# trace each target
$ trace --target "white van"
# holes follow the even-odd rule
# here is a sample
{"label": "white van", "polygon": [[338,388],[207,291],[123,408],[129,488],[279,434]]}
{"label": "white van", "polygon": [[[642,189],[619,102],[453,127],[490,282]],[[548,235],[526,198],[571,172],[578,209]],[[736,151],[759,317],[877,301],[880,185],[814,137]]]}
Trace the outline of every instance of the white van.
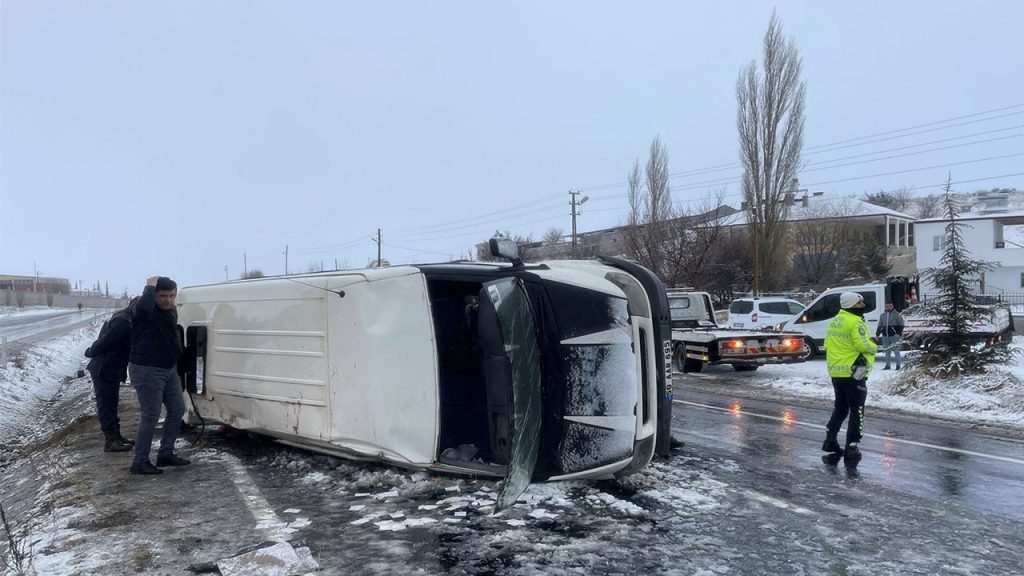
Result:
{"label": "white van", "polygon": [[775,328],[787,332],[799,332],[805,334],[806,351],[809,357],[824,351],[824,342],[829,324],[840,309],[839,299],[842,292],[855,292],[863,296],[865,305],[864,315],[870,335],[874,335],[880,316],[884,309],[885,302],[892,301],[896,310],[903,310],[906,306],[906,297],[910,294],[912,283],[905,277],[893,277],[882,283],[860,285],[832,288],[822,293],[799,314],[780,324]]}
{"label": "white van", "polygon": [[[671,419],[671,340],[664,287],[650,271],[632,263],[606,258],[601,261],[553,261],[524,266],[521,262],[417,265],[265,278],[183,288],[178,297],[179,321],[186,333],[185,382],[194,396],[194,415],[319,451],[354,459],[381,461],[410,468],[504,478],[501,501],[509,504],[532,481],[611,477],[632,473],[649,463],[656,450],[667,454]],[[511,251],[491,248],[504,257]]]}

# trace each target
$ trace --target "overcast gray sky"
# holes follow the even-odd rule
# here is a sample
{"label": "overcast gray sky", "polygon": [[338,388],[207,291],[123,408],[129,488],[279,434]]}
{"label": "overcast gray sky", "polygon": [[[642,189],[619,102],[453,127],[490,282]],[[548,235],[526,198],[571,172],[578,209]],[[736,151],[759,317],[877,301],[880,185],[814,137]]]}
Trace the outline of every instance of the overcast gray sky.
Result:
{"label": "overcast gray sky", "polygon": [[738,205],[735,82],[741,67],[760,55],[760,42],[774,7],[803,54],[807,89],[806,162],[800,183],[825,194],[857,195],[883,188],[913,187],[922,194],[936,192],[950,170],[962,190],[1024,186],[1024,2],[523,2],[178,2],[1,0],[0,27],[0,273],[52,275],[137,293],[151,274],[169,275],[185,285],[239,277],[244,262],[269,274],[284,273],[286,244],[291,273],[318,264],[363,267],[377,255],[372,236],[382,229],[384,257],[394,263],[442,261],[468,254],[497,228],[539,237],[554,226],[570,232],[568,189],[582,189],[590,198],[577,222],[582,232],[618,225],[626,218],[625,177],[635,158],[644,159],[653,136],[660,135],[668,148],[674,201],[689,204],[723,188],[729,202]]}

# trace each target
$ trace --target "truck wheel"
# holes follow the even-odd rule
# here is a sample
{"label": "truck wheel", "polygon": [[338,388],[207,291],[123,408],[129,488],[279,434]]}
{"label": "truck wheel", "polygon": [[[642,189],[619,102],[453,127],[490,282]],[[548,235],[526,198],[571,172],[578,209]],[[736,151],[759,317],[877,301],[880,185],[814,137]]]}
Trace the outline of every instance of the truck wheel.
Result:
{"label": "truck wheel", "polygon": [[819,353],[819,349],[812,339],[805,337],[803,350],[800,358],[804,360],[810,360]]}
{"label": "truck wheel", "polygon": [[732,364],[734,370],[738,372],[752,372],[757,370],[760,367],[756,365],[748,365]]}
{"label": "truck wheel", "polygon": [[1014,332],[1012,329],[1008,329],[1004,331],[1001,337],[1001,342],[1004,346],[1008,346],[1012,343]]}
{"label": "truck wheel", "polygon": [[697,360],[686,358],[683,363],[683,372],[697,373],[701,372],[704,365],[704,362],[700,360]]}
{"label": "truck wheel", "polygon": [[681,343],[673,348],[673,368],[675,372],[680,373],[688,373],[686,372],[698,373],[703,369],[703,361],[686,358],[685,344]]}

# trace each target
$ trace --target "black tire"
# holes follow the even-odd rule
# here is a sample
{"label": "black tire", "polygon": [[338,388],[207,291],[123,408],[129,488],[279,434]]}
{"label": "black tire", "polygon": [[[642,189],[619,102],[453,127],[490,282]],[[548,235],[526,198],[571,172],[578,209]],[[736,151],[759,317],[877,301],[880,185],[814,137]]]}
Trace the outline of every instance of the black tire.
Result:
{"label": "black tire", "polygon": [[704,366],[704,361],[685,358],[683,365],[683,371],[690,373],[700,373]]}
{"label": "black tire", "polygon": [[755,371],[760,367],[757,365],[748,365],[732,364],[734,370],[738,372],[751,372]]}
{"label": "black tire", "polygon": [[681,343],[676,345],[673,351],[673,367],[675,372],[680,373],[699,373],[702,369],[704,364],[703,361],[686,358],[685,344]]}
{"label": "black tire", "polygon": [[818,355],[820,351],[818,347],[811,338],[805,336],[804,341],[804,347],[803,352],[800,357],[804,360],[809,360],[813,358]]}

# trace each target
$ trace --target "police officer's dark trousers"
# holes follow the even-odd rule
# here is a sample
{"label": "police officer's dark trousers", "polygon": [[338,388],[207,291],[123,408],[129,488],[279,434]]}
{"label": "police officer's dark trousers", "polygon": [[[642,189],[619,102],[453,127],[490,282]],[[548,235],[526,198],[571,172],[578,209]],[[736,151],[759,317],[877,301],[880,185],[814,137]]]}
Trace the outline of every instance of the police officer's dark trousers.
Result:
{"label": "police officer's dark trousers", "polygon": [[858,382],[851,377],[832,377],[832,383],[835,395],[834,408],[827,426],[828,438],[836,438],[844,420],[849,416],[846,439],[846,445],[860,442],[862,435],[864,412],[867,391],[866,386],[866,380]]}

